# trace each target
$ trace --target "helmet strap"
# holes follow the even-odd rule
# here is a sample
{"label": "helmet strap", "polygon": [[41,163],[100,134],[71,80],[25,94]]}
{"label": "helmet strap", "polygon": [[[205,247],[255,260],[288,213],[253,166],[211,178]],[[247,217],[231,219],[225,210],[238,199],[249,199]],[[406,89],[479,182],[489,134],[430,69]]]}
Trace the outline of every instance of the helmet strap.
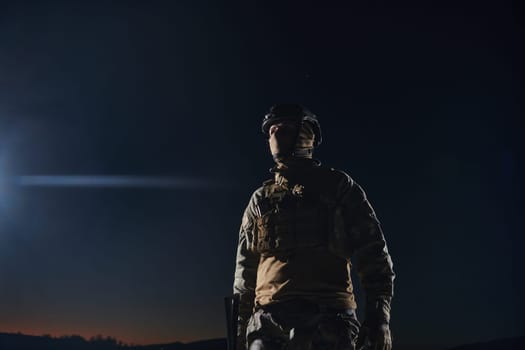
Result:
{"label": "helmet strap", "polygon": [[313,153],[313,149],[311,148],[303,148],[301,149],[295,149],[292,154],[292,156],[300,158],[312,158]]}
{"label": "helmet strap", "polygon": [[[310,145],[303,141],[309,138],[303,136],[309,132],[302,129],[306,128],[304,119],[298,122],[297,133],[295,139],[294,148],[292,154],[292,156],[299,158],[312,158],[313,152],[313,146],[314,142],[312,141]],[[313,136],[315,141],[315,133]],[[312,133],[311,128],[308,128]],[[303,133],[303,135],[300,134]]]}

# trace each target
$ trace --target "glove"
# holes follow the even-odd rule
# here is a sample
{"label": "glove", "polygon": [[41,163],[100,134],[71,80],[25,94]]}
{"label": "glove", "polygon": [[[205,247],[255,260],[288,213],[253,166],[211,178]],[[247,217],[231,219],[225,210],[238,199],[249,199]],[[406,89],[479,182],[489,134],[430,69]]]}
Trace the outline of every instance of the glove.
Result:
{"label": "glove", "polygon": [[391,297],[381,296],[383,297],[373,298],[371,302],[367,302],[365,321],[364,321],[359,333],[356,345],[357,350],[392,350],[392,338],[389,325],[390,317],[390,309]]}
{"label": "glove", "polygon": [[392,341],[390,329],[388,324],[383,324],[372,327],[368,326],[365,321],[361,327],[357,341],[356,348],[358,350],[392,350]]}

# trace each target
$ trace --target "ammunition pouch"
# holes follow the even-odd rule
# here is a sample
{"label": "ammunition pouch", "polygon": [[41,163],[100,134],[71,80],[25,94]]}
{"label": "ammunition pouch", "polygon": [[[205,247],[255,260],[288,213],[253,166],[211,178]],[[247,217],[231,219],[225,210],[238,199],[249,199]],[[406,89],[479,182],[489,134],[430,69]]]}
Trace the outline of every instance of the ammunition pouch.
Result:
{"label": "ammunition pouch", "polygon": [[345,255],[344,246],[348,246],[342,241],[346,238],[341,211],[335,200],[318,193],[310,193],[306,190],[299,195],[295,191],[280,187],[274,183],[264,188],[263,196],[257,204],[255,223],[252,234],[250,248],[253,251],[263,255],[272,255],[285,252],[299,248],[323,246],[329,247],[335,254]]}

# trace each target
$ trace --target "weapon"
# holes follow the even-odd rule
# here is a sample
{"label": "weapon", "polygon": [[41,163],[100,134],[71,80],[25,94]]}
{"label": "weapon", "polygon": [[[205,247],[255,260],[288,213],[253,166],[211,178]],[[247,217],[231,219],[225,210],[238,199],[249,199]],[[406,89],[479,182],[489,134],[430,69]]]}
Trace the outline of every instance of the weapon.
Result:
{"label": "weapon", "polygon": [[227,350],[236,350],[237,340],[238,317],[239,301],[239,294],[233,294],[232,296],[228,296],[224,298],[225,304],[226,317],[227,329]]}

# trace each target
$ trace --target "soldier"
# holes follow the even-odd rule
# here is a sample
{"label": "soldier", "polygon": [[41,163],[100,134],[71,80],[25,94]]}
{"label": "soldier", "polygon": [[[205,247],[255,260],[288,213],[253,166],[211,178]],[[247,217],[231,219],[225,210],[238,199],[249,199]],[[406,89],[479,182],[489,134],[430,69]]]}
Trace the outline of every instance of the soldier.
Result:
{"label": "soldier", "polygon": [[[272,156],[276,164],[270,171],[275,175],[254,192],[244,213],[240,230],[234,285],[234,293],[239,299],[237,339],[237,350],[325,349],[336,350],[372,349],[390,350],[392,344],[389,325],[394,275],[392,263],[379,222],[362,188],[345,172],[322,166],[312,157],[313,149],[321,143],[321,130],[316,116],[300,105],[275,105],[263,119],[262,130],[267,137]],[[365,321],[361,327],[356,316],[356,306],[350,272],[353,262],[366,295]]]}

